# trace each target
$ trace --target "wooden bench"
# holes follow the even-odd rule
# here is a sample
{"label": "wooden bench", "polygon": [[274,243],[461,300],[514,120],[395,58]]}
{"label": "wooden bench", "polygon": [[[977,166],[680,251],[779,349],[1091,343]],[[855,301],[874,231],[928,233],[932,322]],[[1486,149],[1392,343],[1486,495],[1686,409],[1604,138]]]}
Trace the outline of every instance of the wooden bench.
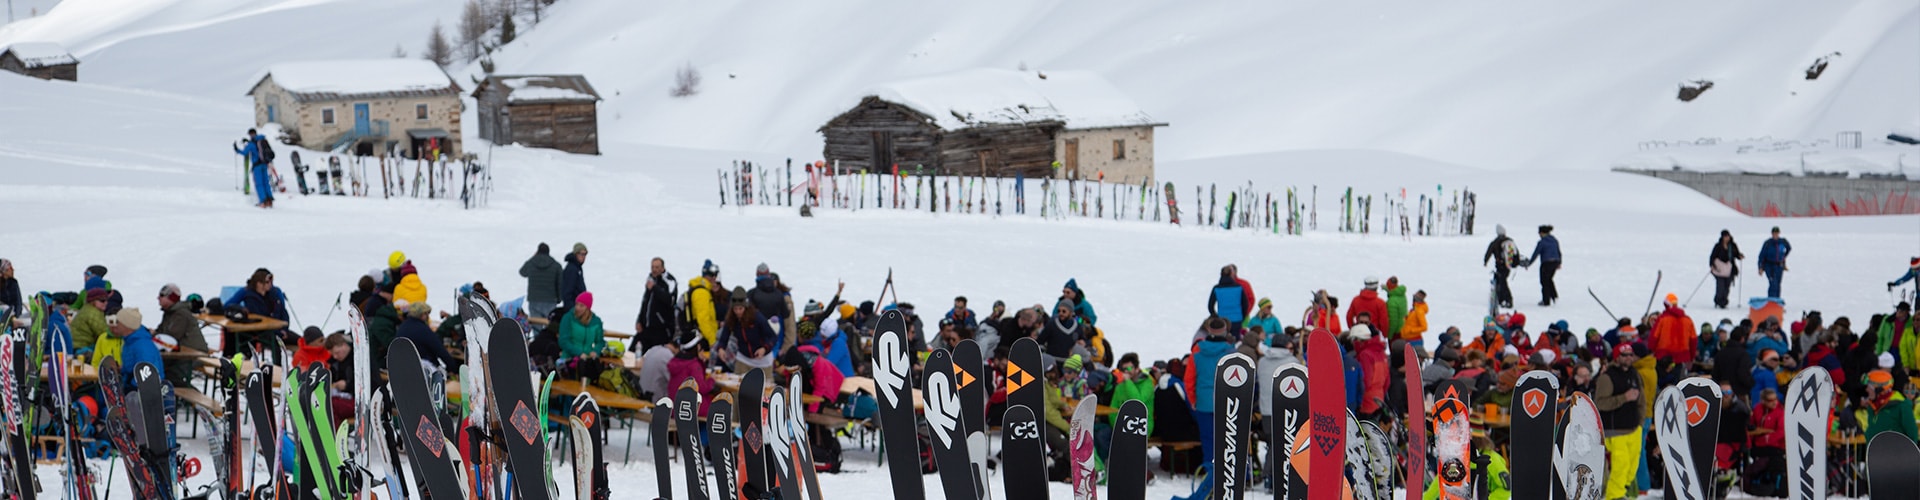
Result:
{"label": "wooden bench", "polygon": [[628,420],[628,430],[626,444],[626,461],[630,461],[634,422],[650,422],[651,416],[650,410],[654,407],[654,403],[631,397],[616,392],[585,384],[578,380],[553,380],[551,395],[561,397],[576,397],[584,392],[592,396],[599,407],[607,414],[620,416]]}
{"label": "wooden bench", "polygon": [[[174,387],[174,394],[177,402],[203,409],[215,419],[224,418],[224,406],[205,393],[192,387]],[[198,412],[189,412],[187,426],[191,432],[188,438],[198,438]],[[185,406],[176,405],[176,412],[185,409]]]}
{"label": "wooden bench", "polygon": [[[1161,449],[1162,457],[1171,452],[1194,450],[1203,446],[1199,441],[1164,441],[1159,438],[1150,438],[1147,446]],[[1174,474],[1180,474],[1184,472],[1193,470],[1198,464],[1177,462],[1170,464]]]}

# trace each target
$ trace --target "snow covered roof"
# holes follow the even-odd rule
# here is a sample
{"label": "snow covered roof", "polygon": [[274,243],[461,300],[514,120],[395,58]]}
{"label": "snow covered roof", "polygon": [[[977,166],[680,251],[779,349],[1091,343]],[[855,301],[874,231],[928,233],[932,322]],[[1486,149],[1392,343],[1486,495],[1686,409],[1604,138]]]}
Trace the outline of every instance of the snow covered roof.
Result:
{"label": "snow covered roof", "polygon": [[950,130],[982,125],[1061,121],[1070,129],[1082,129],[1136,126],[1160,126],[1129,97],[1097,74],[1085,71],[1059,71],[1031,72],[981,68],[884,84],[872,88],[865,95],[904,106],[933,118],[941,128]]}
{"label": "snow covered roof", "polygon": [[489,77],[478,86],[474,92],[476,98],[493,86],[498,85],[507,93],[507,102],[522,104],[557,102],[592,102],[602,100],[583,75],[524,75],[502,76],[498,75]]}
{"label": "snow covered roof", "polygon": [[48,42],[21,42],[6,46],[4,50],[0,50],[0,54],[11,53],[29,69],[78,63],[77,59],[59,44]]}
{"label": "snow covered roof", "polygon": [[404,58],[313,61],[274,64],[268,67],[254,80],[248,95],[268,78],[299,100],[323,100],[373,96],[407,96],[457,94],[460,88],[439,66],[428,60]]}

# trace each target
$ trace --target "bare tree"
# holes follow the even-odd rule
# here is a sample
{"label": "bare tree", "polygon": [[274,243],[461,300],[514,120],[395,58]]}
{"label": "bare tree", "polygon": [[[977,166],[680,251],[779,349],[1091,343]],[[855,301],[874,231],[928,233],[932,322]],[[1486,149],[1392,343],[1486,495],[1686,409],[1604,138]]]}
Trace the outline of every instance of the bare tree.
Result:
{"label": "bare tree", "polygon": [[674,85],[670,90],[670,96],[677,98],[693,96],[699,92],[699,86],[701,82],[701,73],[689,62],[676,71]]}
{"label": "bare tree", "polygon": [[408,57],[408,53],[400,44],[396,44],[391,54],[392,58],[404,58]]}
{"label": "bare tree", "polygon": [[478,59],[484,52],[482,46],[486,33],[491,27],[491,21],[486,11],[486,7],[478,0],[468,0],[463,10],[460,23],[459,34],[459,42],[465,50],[465,60],[470,61]]}
{"label": "bare tree", "polygon": [[453,49],[444,34],[442,26],[437,21],[432,29],[423,54],[423,58],[434,62],[442,68],[449,66],[454,58]]}

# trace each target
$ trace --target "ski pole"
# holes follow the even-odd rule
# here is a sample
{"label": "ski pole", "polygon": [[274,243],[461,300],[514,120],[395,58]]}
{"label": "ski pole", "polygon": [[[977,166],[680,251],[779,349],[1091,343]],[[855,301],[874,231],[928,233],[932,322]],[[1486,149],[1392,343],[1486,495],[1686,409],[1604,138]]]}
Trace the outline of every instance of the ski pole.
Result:
{"label": "ski pole", "polygon": [[337,294],[335,303],[324,320],[321,329],[324,331],[330,322],[332,314],[338,310],[344,294]]}
{"label": "ski pole", "polygon": [[1590,287],[1587,288],[1591,297],[1606,311],[1610,318],[1618,319],[1620,317],[1611,312],[1611,311]]}
{"label": "ski pole", "polygon": [[1682,304],[1683,308],[1688,305],[1690,305],[1691,300],[1696,296],[1698,291],[1704,284],[1707,278],[1711,276],[1711,272],[1703,276],[1702,281],[1700,281],[1689,295],[1686,301]]}

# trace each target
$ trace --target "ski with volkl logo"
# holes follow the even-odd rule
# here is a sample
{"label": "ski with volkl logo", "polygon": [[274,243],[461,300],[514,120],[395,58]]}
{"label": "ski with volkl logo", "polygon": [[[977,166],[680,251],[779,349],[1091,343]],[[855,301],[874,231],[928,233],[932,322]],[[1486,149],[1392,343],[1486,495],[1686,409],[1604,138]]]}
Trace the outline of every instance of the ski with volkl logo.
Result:
{"label": "ski with volkl logo", "polygon": [[1831,377],[1825,369],[1803,369],[1790,383],[1787,394],[1784,398],[1787,448],[1789,497],[1794,500],[1817,500],[1827,497],[1827,479],[1826,474],[1827,452],[1826,432],[1829,413],[1833,405],[1834,389]]}
{"label": "ski with volkl logo", "polygon": [[1654,424],[1667,480],[1667,498],[1678,500],[1704,500],[1690,448],[1688,419],[1691,413],[1688,409],[1689,404],[1677,387],[1668,387],[1660,392],[1655,404]]}
{"label": "ski with volkl logo", "polygon": [[1554,480],[1551,463],[1557,414],[1559,381],[1552,373],[1544,370],[1534,370],[1523,374],[1514,386],[1510,424],[1511,442],[1509,466],[1511,482],[1510,488],[1516,498],[1550,498]]}

